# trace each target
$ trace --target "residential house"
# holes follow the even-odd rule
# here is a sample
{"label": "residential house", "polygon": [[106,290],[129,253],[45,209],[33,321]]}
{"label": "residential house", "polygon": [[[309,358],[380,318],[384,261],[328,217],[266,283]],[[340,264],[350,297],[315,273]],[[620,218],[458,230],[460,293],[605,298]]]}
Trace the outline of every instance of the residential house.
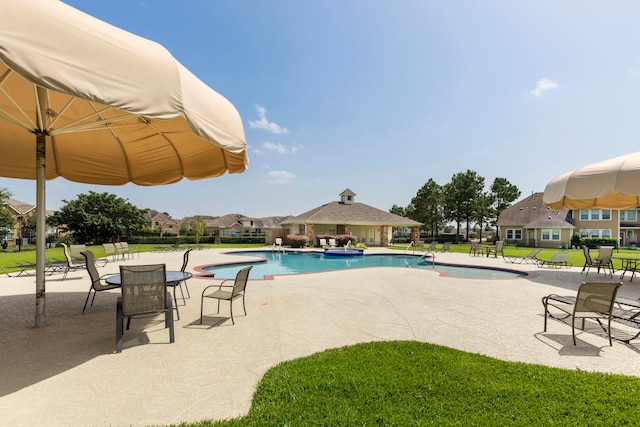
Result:
{"label": "residential house", "polygon": [[570,210],[566,209],[556,210],[546,207],[542,201],[543,192],[534,193],[502,211],[499,215],[497,222],[500,238],[508,243],[538,247],[570,247],[571,238],[576,227],[573,222]]}
{"label": "residential house", "polygon": [[619,244],[624,246],[637,245],[640,241],[640,221],[638,209],[618,210],[594,208],[574,211],[566,209],[556,210],[546,207],[542,202],[542,192],[533,194],[501,212],[498,221],[501,239],[518,244],[541,247],[571,247],[571,237],[577,233],[583,238],[611,238],[618,239]]}
{"label": "residential house", "polygon": [[283,220],[282,226],[290,228],[290,234],[299,234],[308,236],[311,243],[316,242],[316,236],[325,235],[351,235],[356,237],[358,241],[369,246],[387,246],[392,239],[392,227],[411,227],[413,241],[418,241],[420,223],[416,221],[355,201],[356,194],[346,188],[340,195],[340,200],[327,203],[317,207],[300,215]]}
{"label": "residential house", "polygon": [[[29,240],[35,238],[35,231],[28,229],[27,224],[30,216],[36,214],[36,206],[12,198],[8,198],[3,201],[4,206],[14,218],[15,222],[13,230],[6,229],[0,231],[1,238],[11,245],[15,245],[17,243],[17,239],[20,238]],[[52,235],[57,234],[57,230],[49,225],[47,225],[47,237]],[[45,217],[51,216],[54,212],[48,209],[45,213]]]}
{"label": "residential house", "polygon": [[168,233],[170,234],[177,235],[180,233],[180,226],[181,224],[179,220],[176,220],[164,213],[152,209],[147,211],[144,216],[150,221],[150,225],[152,229],[159,231],[161,237]]}

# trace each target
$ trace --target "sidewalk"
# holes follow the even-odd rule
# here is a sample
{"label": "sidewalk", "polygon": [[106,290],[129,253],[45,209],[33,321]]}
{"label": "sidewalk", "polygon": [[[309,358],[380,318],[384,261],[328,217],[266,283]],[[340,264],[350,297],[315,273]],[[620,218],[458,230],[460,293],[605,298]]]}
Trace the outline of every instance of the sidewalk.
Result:
{"label": "sidewalk", "polygon": [[[550,320],[548,333],[542,333],[543,319],[541,297],[550,293],[573,294],[585,277],[578,268],[552,269],[507,263],[501,258],[472,257],[465,254],[437,253],[437,262],[484,265],[530,271],[530,277],[504,280],[461,279],[441,276],[434,270],[411,268],[377,268],[275,277],[274,281],[249,277],[246,318],[238,306],[235,326],[228,320],[228,304],[222,304],[220,314],[215,316],[215,301],[205,301],[205,325],[199,325],[201,290],[218,280],[194,276],[188,283],[191,294],[186,306],[180,306],[180,320],[176,322],[176,343],[170,344],[162,318],[132,321],[131,330],[125,332],[122,354],[115,354],[115,303],[118,291],[100,292],[85,315],[80,314],[90,285],[86,271],[72,272],[64,282],[56,276],[47,277],[47,327],[33,328],[35,314],[34,277],[0,278],[1,343],[0,348],[0,410],[3,426],[94,426],[155,425],[241,416],[248,411],[255,386],[265,372],[277,363],[335,347],[378,340],[420,340],[503,359],[573,369],[640,375],[640,345],[626,345],[616,341],[610,348],[604,334],[593,328],[587,329],[595,333],[578,333],[578,346],[572,346],[570,326]],[[180,269],[183,253],[142,253],[127,264],[166,263],[168,269]],[[219,250],[192,251],[188,271],[199,265],[221,262],[230,257]],[[640,287],[627,279],[620,291],[623,296],[639,298]],[[587,278],[593,281],[616,281],[593,272]],[[118,263],[110,262],[100,273],[118,272]]]}

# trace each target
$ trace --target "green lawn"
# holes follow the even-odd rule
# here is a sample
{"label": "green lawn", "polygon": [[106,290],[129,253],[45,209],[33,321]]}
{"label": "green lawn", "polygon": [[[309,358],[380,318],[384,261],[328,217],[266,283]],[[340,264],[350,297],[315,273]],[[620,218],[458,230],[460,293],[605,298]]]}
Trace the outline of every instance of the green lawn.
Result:
{"label": "green lawn", "polygon": [[279,364],[268,371],[257,387],[249,414],[244,417],[223,421],[205,421],[181,426],[365,426],[379,425],[400,426],[602,426],[637,425],[640,418],[638,395],[640,391],[640,378],[560,369],[528,364],[509,362],[426,343],[401,341],[369,343],[335,349]]}

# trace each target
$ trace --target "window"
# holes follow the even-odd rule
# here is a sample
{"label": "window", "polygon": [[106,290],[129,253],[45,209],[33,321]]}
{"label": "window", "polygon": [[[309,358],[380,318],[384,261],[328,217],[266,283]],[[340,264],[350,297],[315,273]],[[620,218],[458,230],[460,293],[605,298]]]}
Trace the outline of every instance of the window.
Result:
{"label": "window", "polygon": [[599,209],[595,208],[590,210],[580,210],[580,220],[611,220],[611,210],[607,209]]}
{"label": "window", "polygon": [[637,221],[637,211],[635,210],[623,210],[621,211],[620,212],[620,220],[623,221]]}
{"label": "window", "polygon": [[541,231],[543,241],[560,241],[561,231],[560,229],[542,229],[542,233]]}
{"label": "window", "polygon": [[522,240],[522,230],[520,229],[507,229],[506,232],[506,236],[507,240]]}
{"label": "window", "polygon": [[584,238],[611,238],[611,230],[609,229],[581,229],[580,232],[580,236]]}

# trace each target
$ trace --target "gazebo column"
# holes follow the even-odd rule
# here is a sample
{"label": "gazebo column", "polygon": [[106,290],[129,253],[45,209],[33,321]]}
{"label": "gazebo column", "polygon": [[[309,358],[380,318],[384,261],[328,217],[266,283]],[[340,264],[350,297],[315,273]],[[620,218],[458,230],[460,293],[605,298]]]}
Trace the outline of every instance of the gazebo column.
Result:
{"label": "gazebo column", "polygon": [[316,245],[315,244],[315,243],[314,224],[306,224],[306,228],[307,234],[306,234],[309,239],[309,244],[312,246]]}
{"label": "gazebo column", "polygon": [[419,227],[415,226],[413,227],[411,227],[411,240],[414,244],[416,246],[419,240]]}
{"label": "gazebo column", "polygon": [[380,242],[381,246],[385,247],[388,246],[388,233],[389,227],[387,226],[382,226],[380,230]]}

